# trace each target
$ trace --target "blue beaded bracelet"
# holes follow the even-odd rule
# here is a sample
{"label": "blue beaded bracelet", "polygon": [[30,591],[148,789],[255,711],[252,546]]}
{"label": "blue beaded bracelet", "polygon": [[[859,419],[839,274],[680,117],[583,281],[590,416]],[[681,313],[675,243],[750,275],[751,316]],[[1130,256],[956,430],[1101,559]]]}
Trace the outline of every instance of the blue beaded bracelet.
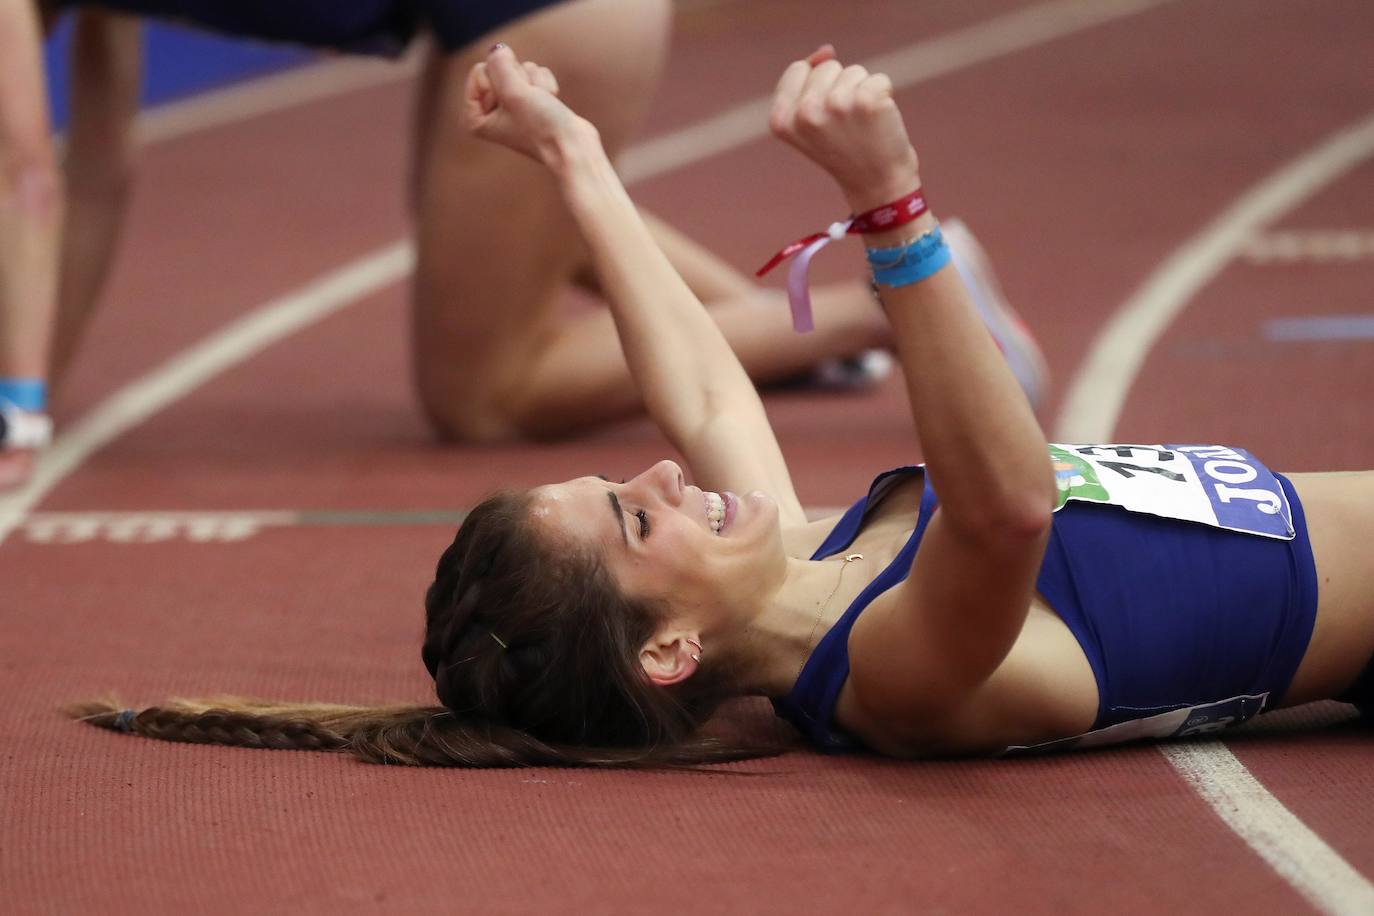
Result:
{"label": "blue beaded bracelet", "polygon": [[46,383],[40,379],[26,378],[0,378],[0,404],[8,404],[15,408],[33,413],[43,412],[46,407]]}
{"label": "blue beaded bracelet", "polygon": [[891,288],[907,286],[927,279],[950,263],[952,256],[940,230],[937,227],[904,245],[891,248],[866,248],[866,254],[875,284]]}

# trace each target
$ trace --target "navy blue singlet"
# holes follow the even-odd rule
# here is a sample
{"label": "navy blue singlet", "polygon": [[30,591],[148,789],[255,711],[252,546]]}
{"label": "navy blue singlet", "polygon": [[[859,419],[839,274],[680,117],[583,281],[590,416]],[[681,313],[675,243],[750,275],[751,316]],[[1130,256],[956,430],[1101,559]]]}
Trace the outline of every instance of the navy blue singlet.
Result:
{"label": "navy blue singlet", "polygon": [[[1302,507],[1289,480],[1275,474],[1289,500],[1296,537],[1286,542],[1128,511],[1115,506],[1070,502],[1057,512],[1036,587],[1081,644],[1099,686],[1099,710],[1092,732],[1035,747],[1041,749],[1110,743],[1140,737],[1197,734],[1236,724],[1278,703],[1304,656],[1315,620],[1318,585]],[[861,745],[833,723],[834,708],[849,672],[848,637],[855,621],[875,597],[906,578],[938,500],[927,477],[914,532],[895,558],[871,581],[817,645],[790,693],[773,704],[821,750],[850,750]],[[867,494],[845,513],[811,558],[820,561],[845,549],[855,540],[869,511],[897,482],[922,469],[908,466],[879,474]]]}

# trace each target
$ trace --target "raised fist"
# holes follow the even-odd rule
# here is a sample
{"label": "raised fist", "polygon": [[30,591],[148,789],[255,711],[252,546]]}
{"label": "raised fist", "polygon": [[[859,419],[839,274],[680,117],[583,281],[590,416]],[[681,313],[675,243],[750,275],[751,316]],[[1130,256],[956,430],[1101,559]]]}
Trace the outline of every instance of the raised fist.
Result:
{"label": "raised fist", "polygon": [[918,156],[910,143],[888,76],[870,73],[859,65],[841,66],[831,46],[824,45],[806,59],[795,61],[786,68],[777,86],[770,115],[770,127],[774,135],[793,146],[833,176],[856,212],[899,198],[918,186]]}
{"label": "raised fist", "polygon": [[531,62],[521,62],[507,45],[497,44],[491,50],[486,60],[475,65],[469,75],[465,89],[464,117],[466,125],[478,137],[510,148],[540,161],[547,161],[547,154],[562,134],[575,124],[585,123],[558,98],[558,84],[551,70]]}

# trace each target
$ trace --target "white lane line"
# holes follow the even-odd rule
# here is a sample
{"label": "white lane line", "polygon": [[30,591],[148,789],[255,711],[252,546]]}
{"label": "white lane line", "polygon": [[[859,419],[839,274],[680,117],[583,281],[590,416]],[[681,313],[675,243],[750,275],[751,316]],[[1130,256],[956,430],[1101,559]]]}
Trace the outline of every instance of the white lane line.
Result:
{"label": "white lane line", "polygon": [[1281,342],[1350,341],[1374,340],[1374,315],[1345,315],[1267,320],[1263,327],[1263,336],[1270,341]]}
{"label": "white lane line", "polygon": [[1248,262],[1260,265],[1280,265],[1303,263],[1355,262],[1374,258],[1374,229],[1359,228],[1355,229],[1312,229],[1271,231],[1256,235],[1247,241],[1239,254]]}
{"label": "white lane line", "polygon": [[[888,73],[897,89],[906,88],[997,57],[1036,46],[1120,18],[1132,15],[1178,0],[1055,0],[1031,6],[925,41],[918,42],[862,62],[871,71]],[[627,183],[669,172],[766,136],[770,98],[762,97],[740,104],[712,117],[645,142],[622,154],[616,166]]]}
{"label": "white lane line", "polygon": [[1320,912],[1344,916],[1367,916],[1374,911],[1374,886],[1276,799],[1226,747],[1218,742],[1181,743],[1162,746],[1164,756],[1235,833]]}
{"label": "white lane line", "polygon": [[[95,451],[218,374],[291,333],[407,275],[414,257],[407,241],[398,241],[257,309],[120,390],[63,431],[39,459],[28,485],[0,497],[0,544],[47,493]],[[942,45],[940,39],[917,43],[878,59],[891,61],[900,71],[904,86],[1072,32],[1177,0],[1056,0],[989,21],[981,33],[978,26],[948,35],[952,45]],[[692,159],[665,155],[655,139],[626,151],[634,180],[644,180],[762,135],[767,125],[756,124],[747,135],[729,132],[725,140],[716,140],[708,121],[669,135],[690,146]],[[225,91],[226,101],[214,116],[196,116],[189,106],[183,115],[166,115],[162,126],[145,126],[146,136],[163,138],[263,112],[270,103],[250,88]],[[330,78],[288,73],[276,80],[302,79],[307,88],[291,98],[325,97]],[[936,70],[923,70],[911,56],[917,48],[943,61]],[[1031,30],[1034,41],[1020,40],[1012,34],[1017,28]],[[387,65],[364,60],[360,72]],[[378,80],[389,78],[390,71],[376,70]],[[766,99],[742,106],[756,110]],[[1047,23],[1037,28],[1033,20],[1043,17]]]}
{"label": "white lane line", "polygon": [[1374,153],[1374,114],[1331,138],[1246,192],[1213,222],[1171,254],[1110,318],[1091,345],[1087,357],[1070,386],[1055,427],[1055,441],[1070,442],[1106,441],[1110,437],[1131,386],[1154,343],[1195,294],[1221,271],[1260,227],[1276,219]]}
{"label": "white lane line", "polygon": [[241,362],[283,338],[354,302],[403,279],[411,269],[413,258],[409,245],[398,242],[344,267],[321,276],[297,290],[265,304],[234,321],[123,388],[62,431],[51,447],[41,454],[32,477],[24,487],[0,496],[0,544],[5,540],[32,507],[91,454],[225,370]]}
{"label": "white lane line", "polygon": [[[1374,153],[1374,119],[1372,115],[1336,135],[1248,191],[1210,225],[1176,250],[1118,310],[1099,334],[1072,384],[1055,430],[1055,441],[1110,441],[1129,389],[1154,343],[1195,294],[1213,279],[1262,226],[1280,217]],[[1270,793],[1222,743],[1210,744],[1162,746],[1163,754],[1232,830],[1317,909],[1328,914],[1374,914],[1374,886]]]}

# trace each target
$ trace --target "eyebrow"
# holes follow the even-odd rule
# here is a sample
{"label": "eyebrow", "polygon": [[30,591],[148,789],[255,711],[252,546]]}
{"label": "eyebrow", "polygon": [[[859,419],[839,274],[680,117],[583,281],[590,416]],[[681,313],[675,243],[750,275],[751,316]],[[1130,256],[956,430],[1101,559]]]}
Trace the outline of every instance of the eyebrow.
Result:
{"label": "eyebrow", "polygon": [[619,501],[614,492],[608,490],[607,493],[612,508],[621,531],[624,542],[628,545],[628,537],[624,517],[624,513]]}

